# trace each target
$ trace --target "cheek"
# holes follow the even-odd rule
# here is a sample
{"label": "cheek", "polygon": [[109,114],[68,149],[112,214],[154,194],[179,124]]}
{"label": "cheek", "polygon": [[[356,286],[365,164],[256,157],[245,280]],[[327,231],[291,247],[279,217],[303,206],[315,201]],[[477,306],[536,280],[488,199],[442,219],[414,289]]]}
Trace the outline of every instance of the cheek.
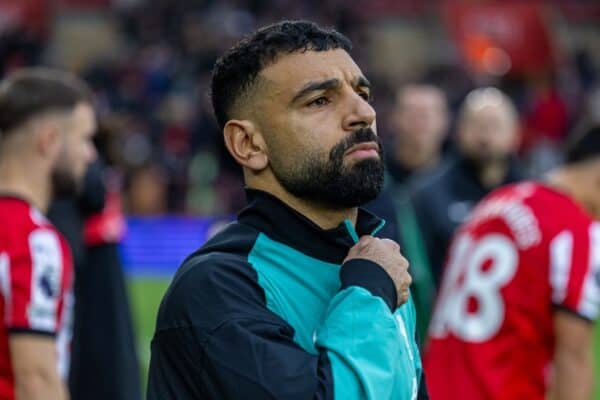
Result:
{"label": "cheek", "polygon": [[93,143],[89,141],[86,141],[85,150],[83,157],[85,159],[83,160],[86,164],[89,162],[93,161],[97,156],[97,152],[95,147]]}
{"label": "cheek", "polygon": [[55,160],[55,166],[60,167],[66,166],[69,164],[70,158],[70,154],[69,150],[68,143],[64,143],[58,150],[56,154],[57,156]]}
{"label": "cheek", "polygon": [[85,171],[86,166],[89,152],[88,147],[77,141],[73,141],[66,147],[61,160],[62,166],[70,171],[72,175],[78,176],[82,175]]}
{"label": "cheek", "polygon": [[54,164],[54,168],[52,168],[56,171],[60,171],[62,173],[68,174],[73,172],[71,172],[73,168],[69,158],[69,154],[66,150],[62,151],[61,151],[59,156],[56,160]]}
{"label": "cheek", "polygon": [[309,157],[314,160],[328,161],[332,149],[351,133],[343,128],[343,115],[338,107],[330,107],[317,113],[312,113],[308,114],[294,111],[289,113],[286,119],[286,125],[283,127],[289,135],[289,147],[294,149],[298,153],[293,156],[303,159]]}
{"label": "cheek", "polygon": [[499,143],[496,147],[502,150],[507,152],[511,152],[515,147],[516,143],[515,136],[510,132],[502,132],[501,134],[497,135]]}
{"label": "cheek", "polygon": [[283,163],[288,164],[304,157],[309,154],[314,153],[315,149],[321,146],[318,137],[315,137],[314,132],[307,130],[295,128],[293,128],[281,133],[273,142],[274,146],[269,146],[271,153],[275,152],[275,156]]}
{"label": "cheek", "polygon": [[300,146],[327,148],[331,148],[342,139],[345,134],[341,124],[341,118],[333,108],[329,110],[324,110],[318,113],[308,115],[299,113],[294,113],[289,119],[286,128],[294,140],[298,142]]}

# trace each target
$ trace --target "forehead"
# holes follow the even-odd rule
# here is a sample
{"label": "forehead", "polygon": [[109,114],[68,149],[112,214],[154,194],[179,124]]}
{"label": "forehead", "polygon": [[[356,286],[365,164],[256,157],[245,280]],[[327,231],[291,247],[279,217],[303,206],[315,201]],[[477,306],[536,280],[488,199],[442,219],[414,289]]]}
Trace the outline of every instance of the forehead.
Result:
{"label": "forehead", "polygon": [[263,69],[260,73],[261,76],[274,85],[277,92],[283,95],[292,95],[298,90],[311,82],[335,78],[348,83],[354,82],[359,77],[363,76],[361,71],[354,61],[346,51],[342,49],[336,49],[327,51],[315,51],[297,52],[280,56],[276,62]]}
{"label": "forehead", "polygon": [[505,107],[498,105],[496,106],[486,105],[484,106],[470,110],[468,121],[475,122],[508,122],[511,120],[511,116],[509,110]]}

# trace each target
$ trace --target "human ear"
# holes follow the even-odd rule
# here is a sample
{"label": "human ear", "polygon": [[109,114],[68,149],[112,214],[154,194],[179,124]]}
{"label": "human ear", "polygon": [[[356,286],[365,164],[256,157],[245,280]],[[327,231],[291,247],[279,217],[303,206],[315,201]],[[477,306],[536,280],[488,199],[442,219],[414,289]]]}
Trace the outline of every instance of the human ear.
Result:
{"label": "human ear", "polygon": [[226,147],[237,163],[253,171],[258,172],[266,168],[268,164],[267,147],[263,137],[252,122],[247,120],[229,120],[224,128],[224,139]]}
{"label": "human ear", "polygon": [[36,151],[43,157],[53,160],[58,157],[62,143],[61,133],[55,123],[48,122],[37,124],[34,138]]}

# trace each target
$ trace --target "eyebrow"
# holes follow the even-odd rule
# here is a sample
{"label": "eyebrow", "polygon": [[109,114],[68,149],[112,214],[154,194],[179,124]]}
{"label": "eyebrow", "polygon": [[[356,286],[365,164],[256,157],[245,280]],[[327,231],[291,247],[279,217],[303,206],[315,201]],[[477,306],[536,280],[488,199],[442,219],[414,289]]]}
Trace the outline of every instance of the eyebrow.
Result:
{"label": "eyebrow", "polygon": [[[314,82],[310,82],[300,89],[292,99],[291,103],[294,103],[307,95],[312,92],[319,91],[324,91],[337,88],[341,86],[341,81],[336,78],[332,78],[322,81]],[[360,76],[354,79],[353,85],[356,87],[365,87],[371,89],[371,84],[364,76]]]}
{"label": "eyebrow", "polygon": [[365,87],[369,89],[371,89],[372,86],[370,82],[363,76],[358,76],[354,81],[353,83],[355,87],[359,88],[360,87]]}
{"label": "eyebrow", "polygon": [[310,82],[303,87],[303,88],[299,90],[293,98],[291,103],[294,103],[307,95],[312,92],[319,91],[323,91],[337,88],[341,86],[341,81],[336,78],[332,78],[322,81],[314,82]]}

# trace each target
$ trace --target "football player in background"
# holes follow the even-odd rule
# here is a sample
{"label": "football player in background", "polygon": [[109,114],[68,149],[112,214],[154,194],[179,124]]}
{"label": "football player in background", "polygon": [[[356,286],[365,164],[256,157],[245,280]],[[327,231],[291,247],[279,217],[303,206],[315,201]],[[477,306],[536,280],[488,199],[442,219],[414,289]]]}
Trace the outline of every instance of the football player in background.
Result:
{"label": "football player in background", "polygon": [[530,182],[506,186],[495,191],[481,202],[455,236],[449,254],[440,293],[429,330],[429,341],[425,357],[425,367],[432,399],[530,399],[575,400],[591,398],[593,388],[592,353],[592,323],[598,316],[600,297],[600,223],[594,220],[600,218],[600,127],[596,126],[572,135],[568,144],[565,165],[552,173],[544,183]]}
{"label": "football player in background", "polygon": [[64,72],[33,67],[16,72],[0,83],[0,319],[0,398],[10,400],[68,399],[65,381],[68,368],[69,318],[72,301],[71,288],[73,271],[70,249],[63,238],[43,216],[54,193],[76,192],[88,165],[96,157],[92,139],[96,123],[88,89],[80,80]]}

